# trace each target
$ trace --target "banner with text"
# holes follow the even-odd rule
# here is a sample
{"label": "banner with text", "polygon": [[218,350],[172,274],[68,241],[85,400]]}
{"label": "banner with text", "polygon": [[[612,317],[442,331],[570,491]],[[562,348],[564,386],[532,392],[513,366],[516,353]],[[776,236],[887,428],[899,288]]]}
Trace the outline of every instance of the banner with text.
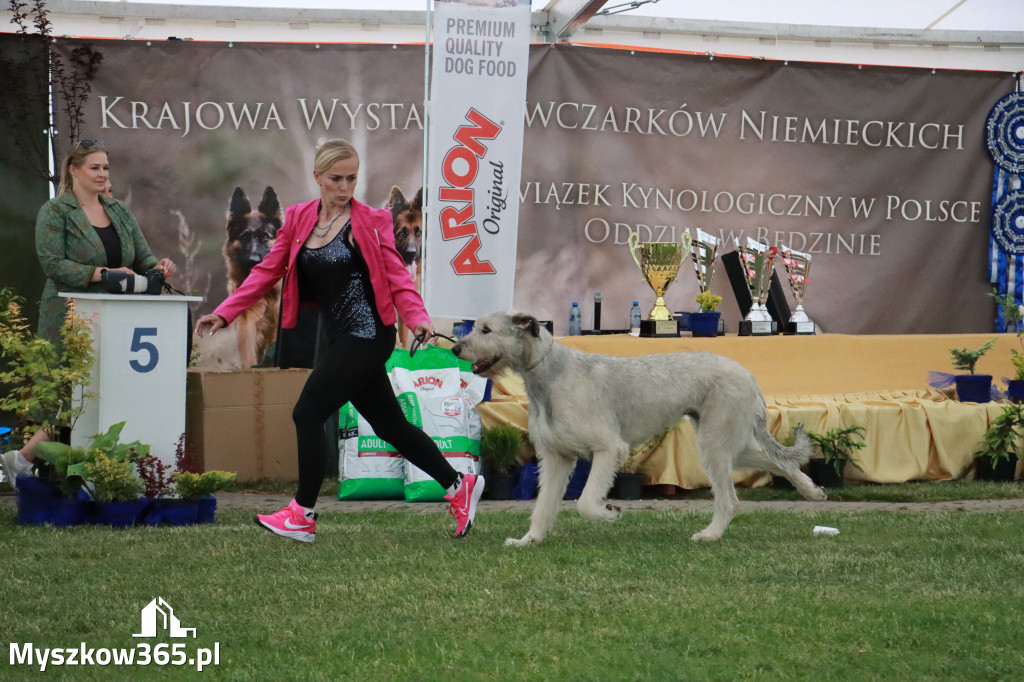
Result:
{"label": "banner with text", "polygon": [[489,6],[455,1],[436,4],[434,14],[426,198],[425,303],[433,315],[466,319],[513,305],[519,204],[516,199],[520,183],[529,56],[530,0],[513,3],[501,0]]}
{"label": "banner with text", "polygon": [[[590,299],[602,292],[604,328],[625,329],[633,299],[649,310],[654,298],[625,245],[631,231],[645,240],[678,240],[683,230],[700,228],[725,240],[719,254],[730,251],[733,237],[751,237],[813,255],[804,307],[823,331],[849,333],[983,332],[993,329],[994,306],[986,295],[992,165],[985,148],[985,115],[999,98],[1014,89],[1014,74],[761,61],[559,45],[530,48],[528,93],[500,106],[484,96],[470,105],[459,93],[449,129],[433,137],[439,165],[426,193],[435,209],[426,233],[455,229],[456,238],[431,243],[436,269],[454,272],[452,262],[515,268],[515,282],[491,287],[491,275],[464,275],[452,296],[467,302],[457,307],[433,296],[427,309],[436,318],[463,318],[468,304],[481,313],[512,305],[554,322],[556,333],[565,333],[572,300],[581,301],[584,330],[592,325]],[[180,268],[169,284],[205,296],[204,313],[224,299],[248,254],[227,225],[234,189],[241,188],[253,208],[298,203],[319,195],[312,174],[313,151],[322,138],[347,137],[363,157],[356,197],[374,206],[388,207],[395,188],[408,200],[421,189],[424,132],[423,45],[214,44],[185,42],[95,41],[105,57],[85,109],[83,135],[108,142],[115,197],[129,201],[157,257],[172,257]],[[696,309],[697,277],[688,259],[665,297],[672,311]],[[741,316],[721,266],[710,288],[725,297],[720,309],[732,333]],[[498,151],[517,125],[524,125],[520,178],[518,141]],[[506,62],[511,48],[503,44],[500,54],[473,56],[471,62]],[[477,82],[464,73],[454,85],[476,96]],[[461,56],[441,44],[434,53],[436,62]],[[273,236],[257,231],[265,249]],[[466,182],[473,167],[480,184]],[[69,51],[78,41],[60,42]]]}

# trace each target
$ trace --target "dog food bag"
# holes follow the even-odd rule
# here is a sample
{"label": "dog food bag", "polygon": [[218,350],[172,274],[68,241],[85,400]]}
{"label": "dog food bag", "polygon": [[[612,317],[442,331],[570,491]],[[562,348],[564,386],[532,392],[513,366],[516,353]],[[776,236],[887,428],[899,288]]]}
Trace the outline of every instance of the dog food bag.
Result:
{"label": "dog food bag", "polygon": [[339,425],[339,500],[368,500],[403,499],[405,492],[405,470],[403,458],[393,447],[376,436],[368,422],[359,415],[350,402],[340,410]]}
{"label": "dog food bag", "polygon": [[[471,373],[470,363],[458,359],[450,350],[429,345],[412,356],[405,350],[395,350],[388,364],[392,385],[409,421],[421,428],[432,438],[454,469],[461,473],[480,474],[479,448],[481,424],[476,405],[483,400],[488,381]],[[446,491],[440,485],[417,467],[405,461],[405,501],[441,501]]]}

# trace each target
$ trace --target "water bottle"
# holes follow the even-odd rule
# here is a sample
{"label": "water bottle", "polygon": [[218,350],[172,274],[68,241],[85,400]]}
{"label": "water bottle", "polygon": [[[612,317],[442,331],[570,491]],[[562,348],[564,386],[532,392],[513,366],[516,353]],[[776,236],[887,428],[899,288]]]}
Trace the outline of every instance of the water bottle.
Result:
{"label": "water bottle", "polygon": [[581,313],[577,302],[574,301],[571,309],[569,323],[569,336],[578,336],[582,334],[581,321]]}
{"label": "water bottle", "polygon": [[639,336],[641,321],[641,310],[637,301],[634,301],[630,313],[630,334],[634,336]]}

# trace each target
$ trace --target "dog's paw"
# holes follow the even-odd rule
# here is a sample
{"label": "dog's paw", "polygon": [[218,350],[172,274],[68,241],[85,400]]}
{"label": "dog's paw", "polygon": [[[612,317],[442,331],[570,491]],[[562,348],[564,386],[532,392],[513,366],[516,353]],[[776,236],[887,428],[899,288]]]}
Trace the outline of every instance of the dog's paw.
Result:
{"label": "dog's paw", "polygon": [[605,505],[606,514],[603,515],[603,520],[611,522],[617,521],[622,516],[623,512],[621,507],[609,503]]}
{"label": "dog's paw", "polygon": [[514,538],[507,538],[505,542],[505,546],[524,547],[534,546],[540,542],[528,534],[521,538],[518,539]]}
{"label": "dog's paw", "polygon": [[815,486],[813,494],[806,499],[814,501],[823,501],[827,499],[827,492],[823,487],[819,487]]}
{"label": "dog's paw", "polygon": [[721,534],[710,533],[705,530],[694,534],[690,537],[691,541],[696,542],[715,541],[721,538]]}

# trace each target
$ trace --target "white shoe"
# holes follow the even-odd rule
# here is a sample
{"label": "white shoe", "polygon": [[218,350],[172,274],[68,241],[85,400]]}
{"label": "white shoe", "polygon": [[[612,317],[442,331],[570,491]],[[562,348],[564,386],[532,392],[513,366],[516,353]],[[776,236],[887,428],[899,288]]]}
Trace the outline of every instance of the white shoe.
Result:
{"label": "white shoe", "polygon": [[16,476],[19,474],[31,474],[33,469],[32,463],[26,459],[18,450],[13,450],[0,455],[0,465],[2,465],[2,472],[12,489],[16,488]]}

